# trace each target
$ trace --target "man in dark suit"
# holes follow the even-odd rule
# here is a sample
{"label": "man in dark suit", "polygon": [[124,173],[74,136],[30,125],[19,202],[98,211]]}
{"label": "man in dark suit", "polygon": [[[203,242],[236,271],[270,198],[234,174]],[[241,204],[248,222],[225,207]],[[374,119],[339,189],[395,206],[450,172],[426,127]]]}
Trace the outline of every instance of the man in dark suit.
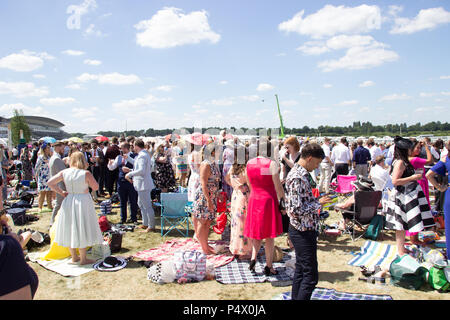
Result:
{"label": "man in dark suit", "polygon": [[[111,145],[106,149],[105,156],[105,160],[107,164],[111,160],[115,160],[118,155],[120,155],[120,150],[118,144],[118,138],[114,136],[111,140]],[[118,179],[119,169],[118,171],[118,168],[112,171],[108,170],[106,173],[106,187],[110,197],[111,197],[113,193],[116,186],[115,186]]]}
{"label": "man in dark suit", "polygon": [[[121,214],[121,222],[122,224],[131,222],[137,225],[138,198],[138,194],[134,187],[132,183],[125,179],[125,175],[134,167],[134,159],[137,155],[131,152],[130,151],[130,145],[126,142],[120,143],[121,154],[117,156],[115,160],[110,160],[107,166],[109,170],[119,170],[117,185],[117,188],[120,200]],[[127,221],[127,203],[131,204],[130,205],[130,215],[131,221]]]}
{"label": "man in dark suit", "polygon": [[83,142],[82,145],[81,151],[84,155],[87,162],[89,166],[87,170],[89,170],[92,174],[92,165],[93,167],[92,156],[90,150],[90,146],[88,142]]}

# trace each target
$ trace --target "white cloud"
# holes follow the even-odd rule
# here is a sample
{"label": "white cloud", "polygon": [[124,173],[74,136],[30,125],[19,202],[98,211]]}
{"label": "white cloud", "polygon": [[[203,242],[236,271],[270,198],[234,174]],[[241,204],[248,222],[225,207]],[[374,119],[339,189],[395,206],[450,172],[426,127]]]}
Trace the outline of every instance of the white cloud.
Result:
{"label": "white cloud", "polygon": [[94,24],[90,24],[83,33],[83,36],[87,37],[91,36],[100,37],[105,36],[105,34],[96,28]]}
{"label": "white cloud", "polygon": [[262,83],[258,85],[256,90],[259,91],[264,91],[273,90],[275,87],[273,85],[265,83]]}
{"label": "white cloud", "polygon": [[98,66],[102,64],[102,61],[98,60],[86,59],[82,62],[85,64],[94,66]]}
{"label": "white cloud", "polygon": [[48,95],[49,92],[47,87],[36,87],[34,83],[28,82],[4,82],[0,81],[0,94],[6,94],[11,95],[18,98],[33,97],[40,97]]}
{"label": "white cloud", "polygon": [[37,115],[42,114],[43,110],[44,111],[42,107],[32,107],[25,105],[21,103],[17,103],[13,104],[3,104],[0,108],[0,114],[2,114],[2,116],[7,116],[5,117],[13,116],[14,110],[22,111],[24,115]]}
{"label": "white cloud", "polygon": [[223,80],[219,82],[219,84],[224,85],[228,84],[228,81],[224,80]]}
{"label": "white cloud", "polygon": [[73,108],[72,111],[72,116],[76,118],[81,119],[92,118],[98,116],[100,111],[98,107],[94,107],[90,108]]}
{"label": "white cloud", "polygon": [[380,8],[376,6],[361,5],[357,7],[351,7],[327,5],[317,12],[304,17],[305,10],[298,12],[292,19],[280,23],[278,27],[279,31],[295,32],[301,35],[307,35],[315,39],[331,36],[338,34],[356,34],[369,32],[373,30],[380,29],[381,19]]}
{"label": "white cloud", "polygon": [[365,113],[370,112],[370,107],[362,107],[357,110],[361,113]]}
{"label": "white cloud", "polygon": [[324,83],[323,88],[330,88],[334,86],[331,84],[325,84]]}
{"label": "white cloud", "polygon": [[420,107],[415,109],[414,111],[417,112],[422,112],[441,111],[445,109],[444,107],[440,106],[435,106],[431,107]]}
{"label": "white cloud", "polygon": [[280,101],[280,105],[284,107],[289,107],[296,106],[300,103],[298,101],[292,100],[283,100],[285,101]]}
{"label": "white cloud", "polygon": [[399,57],[397,53],[390,50],[386,50],[382,44],[374,43],[373,45],[367,46],[360,46],[349,48],[344,56],[339,59],[326,60],[318,63],[318,67],[322,69],[323,72],[328,72],[340,69],[348,69],[352,70],[365,69],[376,67],[388,62],[396,61]]}
{"label": "white cloud", "polygon": [[440,76],[440,79],[443,80],[450,79],[450,75],[446,76]]}
{"label": "white cloud", "polygon": [[276,55],[276,56],[281,57],[287,56],[287,54],[285,53],[279,53],[277,54]]}
{"label": "white cloud", "polygon": [[0,68],[4,68],[19,72],[28,72],[33,71],[40,68],[44,65],[44,60],[50,60],[54,59],[54,57],[45,52],[41,53],[38,53],[26,50],[24,50],[19,53],[14,53],[4,57],[0,59]]}
{"label": "white cloud", "polygon": [[63,53],[63,54],[71,56],[80,56],[85,54],[85,52],[76,50],[69,49],[61,52]]}
{"label": "white cloud", "polygon": [[241,96],[240,98],[246,101],[253,102],[259,101],[261,98],[257,95],[251,95],[247,96]]}
{"label": "white cloud", "polygon": [[221,99],[213,99],[208,103],[216,106],[230,106],[234,104],[235,99],[233,98],[225,98]]}
{"label": "white cloud", "polygon": [[414,19],[404,18],[396,18],[394,27],[390,31],[391,34],[410,34],[424,30],[430,30],[435,29],[438,25],[450,23],[450,13],[441,7],[437,8],[423,9],[419,11],[418,15]]}
{"label": "white cloud", "polygon": [[158,98],[150,94],[146,96],[128,100],[123,100],[119,102],[115,103],[113,103],[113,107],[116,112],[128,112],[132,111],[134,112],[147,107],[152,106],[158,103],[164,102],[171,101],[171,98]]}
{"label": "white cloud", "polygon": [[65,98],[57,97],[55,98],[44,98],[40,99],[40,101],[43,105],[50,106],[63,106],[65,105],[74,103],[76,101],[74,98],[70,97]]}
{"label": "white cloud", "polygon": [[358,104],[360,102],[357,100],[346,100],[348,101],[343,101],[337,104],[337,106],[345,106]]}
{"label": "white cloud", "polygon": [[78,90],[83,88],[82,87],[80,84],[68,84],[70,85],[66,85],[65,88],[70,89]]}
{"label": "white cloud", "polygon": [[379,100],[380,102],[385,101],[390,101],[403,100],[407,100],[412,98],[404,93],[402,94],[393,94],[384,96]]}
{"label": "white cloud", "polygon": [[301,91],[299,94],[301,96],[311,96],[314,95],[310,92]]}
{"label": "white cloud", "polygon": [[376,85],[374,84],[376,83],[370,80],[366,81],[365,81],[359,84],[359,87],[368,87]]}
{"label": "white cloud", "polygon": [[34,74],[33,77],[37,79],[46,79],[46,75],[42,74]]}
{"label": "white cloud", "polygon": [[202,41],[208,41],[211,43],[216,43],[220,40],[221,36],[213,31],[212,31],[208,21],[208,14],[205,10],[199,11],[194,11],[188,14],[184,14],[182,10],[174,7],[165,7],[157,12],[151,19],[141,21],[133,27],[139,31],[136,36],[136,41],[138,45],[145,47],[158,48],[170,48],[190,44],[196,44]]}
{"label": "white cloud", "polygon": [[393,5],[391,5],[387,8],[389,8],[388,13],[390,16],[397,17],[398,13],[402,11],[403,11],[403,6]]}
{"label": "white cloud", "polygon": [[77,77],[77,80],[81,82],[96,81],[100,84],[123,85],[129,85],[139,83],[141,82],[140,78],[136,75],[132,74],[126,75],[115,72],[114,73],[104,74],[94,74],[84,73]]}
{"label": "white cloud", "polygon": [[418,95],[422,98],[431,97],[436,95],[436,93],[430,93],[422,92]]}
{"label": "white cloud", "polygon": [[443,91],[442,90],[441,94],[446,96],[450,96],[450,91],[445,92]]}
{"label": "white cloud", "polygon": [[168,92],[172,91],[175,86],[169,85],[163,85],[159,86],[152,88],[152,90]]}
{"label": "white cloud", "polygon": [[306,42],[295,50],[300,51],[307,55],[319,55],[330,51],[330,50],[323,42],[314,41],[310,41]]}
{"label": "white cloud", "polygon": [[372,36],[352,35],[339,35],[333,37],[326,42],[327,47],[334,50],[346,49],[354,47],[359,47],[371,45],[376,44],[381,44],[376,42]]}

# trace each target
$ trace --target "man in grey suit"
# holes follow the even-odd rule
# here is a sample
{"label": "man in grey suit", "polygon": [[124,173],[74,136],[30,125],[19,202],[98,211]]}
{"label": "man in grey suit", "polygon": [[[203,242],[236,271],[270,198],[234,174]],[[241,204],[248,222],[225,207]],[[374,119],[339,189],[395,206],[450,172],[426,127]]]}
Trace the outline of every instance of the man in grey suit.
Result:
{"label": "man in grey suit", "polygon": [[[64,152],[64,147],[65,147],[63,143],[59,141],[53,144],[54,152],[49,162],[50,177],[54,176],[66,168],[65,164],[62,159]],[[50,225],[54,223],[55,218],[61,206],[62,202],[64,198],[60,195],[56,193],[56,204],[53,209]],[[64,183],[60,182],[58,185],[62,190],[66,190]]]}
{"label": "man in grey suit", "polygon": [[146,232],[156,231],[155,226],[155,221],[154,212],[151,199],[151,190],[154,189],[154,184],[151,177],[152,165],[150,156],[145,147],[144,141],[141,138],[134,141],[134,150],[138,155],[134,161],[134,166],[132,170],[126,174],[125,179],[133,183],[133,185],[138,194],[138,205],[141,211],[143,222],[143,228],[146,228]]}

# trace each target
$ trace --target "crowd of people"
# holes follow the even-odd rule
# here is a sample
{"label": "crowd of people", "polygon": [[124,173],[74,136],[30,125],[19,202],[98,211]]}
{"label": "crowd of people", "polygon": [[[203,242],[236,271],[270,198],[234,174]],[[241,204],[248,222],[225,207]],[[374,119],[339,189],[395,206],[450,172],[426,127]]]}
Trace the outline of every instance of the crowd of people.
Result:
{"label": "crowd of people", "polygon": [[[279,272],[273,267],[274,239],[284,233],[288,234],[288,244],[296,252],[296,267],[292,289],[292,299],[309,300],[318,281],[317,238],[319,227],[319,212],[321,207],[331,202],[330,185],[337,175],[354,175],[371,178],[377,190],[389,190],[389,200],[385,211],[387,228],[395,230],[399,254],[405,253],[405,236],[409,236],[413,242],[418,243],[417,233],[434,225],[428,187],[430,182],[437,192],[435,210],[450,213],[450,196],[444,197],[448,182],[444,177],[449,168],[448,152],[449,144],[439,140],[432,145],[429,139],[420,141],[398,137],[390,144],[378,144],[372,139],[349,142],[345,137],[336,142],[327,137],[320,143],[311,139],[300,140],[294,136],[281,140],[262,137],[243,142],[236,137],[229,138],[223,131],[218,138],[200,142],[188,137],[183,141],[162,140],[158,143],[145,142],[135,137],[113,137],[110,141],[100,142],[94,139],[88,143],[58,142],[51,144],[41,142],[23,147],[15,157],[20,160],[23,179],[35,177],[39,194],[38,208],[42,211],[45,200],[52,213],[51,223],[57,223],[56,240],[58,244],[70,248],[73,263],[87,264],[92,263],[86,256],[86,248],[102,241],[93,203],[100,197],[111,197],[116,191],[119,195],[121,223],[133,223],[140,226],[145,232],[156,232],[155,216],[150,195],[152,190],[158,189],[162,192],[175,192],[178,186],[187,187],[188,199],[192,204],[192,218],[194,226],[194,238],[200,245],[205,254],[216,254],[215,249],[208,244],[209,231],[217,216],[217,198],[222,190],[230,202],[231,227],[230,251],[238,259],[249,261],[249,269],[254,271],[258,254],[264,240],[266,265],[263,272],[268,276]],[[2,163],[3,170],[8,170],[8,161]],[[142,216],[142,225],[138,221],[138,209]],[[320,197],[312,195],[315,188],[319,191]],[[0,157],[9,157],[1,151]],[[131,212],[128,220],[128,205]]]}

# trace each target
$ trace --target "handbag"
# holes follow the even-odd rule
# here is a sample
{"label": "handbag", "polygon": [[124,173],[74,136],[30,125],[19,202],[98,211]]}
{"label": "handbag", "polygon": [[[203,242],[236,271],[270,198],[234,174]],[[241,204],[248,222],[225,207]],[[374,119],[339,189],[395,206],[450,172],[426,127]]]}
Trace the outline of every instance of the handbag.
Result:
{"label": "handbag", "polygon": [[227,193],[225,192],[220,192],[217,198],[217,212],[219,213],[226,212],[227,210]]}
{"label": "handbag", "polygon": [[96,244],[92,247],[91,252],[93,256],[103,259],[111,255],[111,251],[109,243],[105,241],[104,240],[102,244]]}
{"label": "handbag", "polygon": [[216,220],[216,224],[213,228],[214,232],[215,232],[218,234],[222,234],[225,229],[227,222],[227,214],[224,212],[218,216]]}
{"label": "handbag", "polygon": [[193,281],[201,281],[205,278],[206,274],[206,255],[198,251],[177,251],[174,255],[174,259],[176,274],[175,280],[182,278]]}
{"label": "handbag", "polygon": [[169,260],[165,260],[167,261],[162,261],[152,265],[149,269],[148,267],[147,279],[150,280],[155,283],[160,284],[170,283],[174,281],[175,279],[175,270],[173,261]]}
{"label": "handbag", "polygon": [[391,264],[389,270],[391,277],[391,283],[396,286],[402,287],[407,289],[418,290],[425,282],[425,278],[428,271],[425,267],[421,266],[414,258],[406,254],[396,258]]}
{"label": "handbag", "polygon": [[429,269],[428,282],[431,287],[442,292],[446,292],[450,289],[450,284],[447,279],[444,270],[444,268],[439,268],[435,266],[433,266]]}
{"label": "handbag", "polygon": [[373,240],[377,240],[378,237],[381,230],[383,230],[385,221],[385,216],[381,215],[375,215],[372,219],[364,235],[364,238]]}

